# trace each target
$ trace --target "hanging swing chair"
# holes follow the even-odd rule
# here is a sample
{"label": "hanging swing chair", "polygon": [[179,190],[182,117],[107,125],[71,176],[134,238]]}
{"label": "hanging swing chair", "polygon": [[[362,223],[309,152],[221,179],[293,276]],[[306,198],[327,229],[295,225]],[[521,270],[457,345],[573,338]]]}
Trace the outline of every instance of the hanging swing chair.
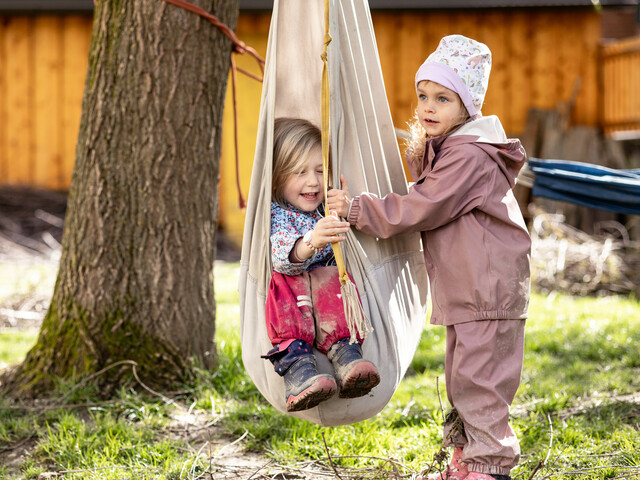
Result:
{"label": "hanging swing chair", "polygon": [[[286,413],[283,378],[276,374],[271,363],[261,358],[272,346],[267,333],[265,319],[265,303],[272,271],[269,244],[274,120],[279,117],[299,117],[321,126],[322,58],[323,48],[327,48],[330,98],[330,144],[335,185],[340,172],[344,174],[354,195],[364,191],[383,196],[391,192],[406,194],[408,189],[387,100],[367,0],[275,0],[273,9],[268,43],[256,148],[245,219],[239,288],[240,297],[242,358],[247,372],[263,396],[279,411]],[[393,395],[409,365],[417,347],[426,318],[428,283],[419,234],[404,235],[385,240],[373,238],[352,229],[341,244],[346,269],[355,281],[365,313],[374,328],[363,342],[363,356],[377,365],[381,378],[381,383],[363,398],[343,399],[335,396],[314,408],[289,414],[325,426],[350,424],[372,417],[381,411]],[[326,355],[317,354],[318,370],[323,373],[334,373]],[[328,7],[329,35],[325,31],[325,14]]]}

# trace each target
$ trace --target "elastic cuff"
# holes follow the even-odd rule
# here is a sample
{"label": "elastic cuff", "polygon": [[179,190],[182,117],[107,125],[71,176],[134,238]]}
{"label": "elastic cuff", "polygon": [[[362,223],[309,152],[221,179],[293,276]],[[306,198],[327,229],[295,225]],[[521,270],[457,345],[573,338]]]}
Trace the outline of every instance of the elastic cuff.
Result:
{"label": "elastic cuff", "polygon": [[360,198],[361,197],[357,196],[352,198],[347,218],[350,224],[354,225],[356,224],[360,209]]}
{"label": "elastic cuff", "polygon": [[492,475],[500,475],[509,476],[510,472],[510,468],[480,463],[469,463],[468,466],[469,471],[472,472],[482,473]]}
{"label": "elastic cuff", "polygon": [[292,263],[299,264],[304,262],[304,260],[298,257],[296,251],[297,245],[299,241],[302,241],[302,237],[298,237],[300,238],[294,242],[294,244],[289,254],[289,259]]}

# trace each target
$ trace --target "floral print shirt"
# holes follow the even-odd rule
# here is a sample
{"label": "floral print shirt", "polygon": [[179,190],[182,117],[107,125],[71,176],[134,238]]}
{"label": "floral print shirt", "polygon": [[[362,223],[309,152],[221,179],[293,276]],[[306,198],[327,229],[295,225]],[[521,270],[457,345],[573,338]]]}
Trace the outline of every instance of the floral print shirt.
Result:
{"label": "floral print shirt", "polygon": [[271,228],[270,232],[271,250],[271,255],[273,270],[289,276],[297,275],[317,267],[335,264],[332,249],[330,244],[314,253],[310,258],[300,263],[292,263],[288,257],[297,240],[309,230],[314,229],[319,219],[323,217],[319,209],[313,212],[305,212],[290,205],[284,208],[276,202],[271,203]]}

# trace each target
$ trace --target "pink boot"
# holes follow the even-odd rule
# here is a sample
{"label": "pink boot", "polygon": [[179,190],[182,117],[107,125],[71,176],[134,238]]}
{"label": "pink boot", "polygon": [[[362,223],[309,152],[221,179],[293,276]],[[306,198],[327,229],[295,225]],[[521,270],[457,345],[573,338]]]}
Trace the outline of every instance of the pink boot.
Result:
{"label": "pink boot", "polygon": [[[469,473],[467,464],[461,461],[463,450],[459,447],[455,448],[448,466],[443,471],[430,474],[426,477],[418,476],[415,480],[467,480]],[[479,478],[476,480],[485,480],[480,478]]]}

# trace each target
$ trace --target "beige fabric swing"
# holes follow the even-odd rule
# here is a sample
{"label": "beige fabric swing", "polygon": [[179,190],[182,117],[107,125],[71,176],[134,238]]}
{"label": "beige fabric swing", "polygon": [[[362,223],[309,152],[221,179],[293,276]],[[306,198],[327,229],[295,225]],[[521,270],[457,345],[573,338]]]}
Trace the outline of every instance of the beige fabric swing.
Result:
{"label": "beige fabric swing", "polygon": [[[283,378],[275,373],[271,363],[259,357],[271,348],[265,325],[265,304],[271,272],[269,239],[274,118],[284,116],[305,118],[320,126],[322,54],[324,43],[324,0],[275,0],[273,10],[267,52],[257,141],[244,231],[239,288],[240,297],[242,358],[247,371],[261,393],[275,408],[286,413]],[[375,329],[363,343],[364,357],[376,363],[381,375],[381,382],[368,396],[352,399],[341,399],[336,396],[312,409],[291,414],[318,424],[332,426],[354,423],[375,416],[390,400],[410,363],[416,349],[426,318],[428,283],[419,234],[415,234],[380,240],[352,230],[342,244],[347,271],[352,275],[359,291],[364,310]],[[386,96],[367,0],[329,0],[331,42],[328,47],[331,119],[331,143],[334,177],[341,172],[348,178],[351,194],[368,191],[382,196],[390,192],[407,193],[407,186]],[[319,371],[332,373],[332,368],[326,356],[318,354]]]}

